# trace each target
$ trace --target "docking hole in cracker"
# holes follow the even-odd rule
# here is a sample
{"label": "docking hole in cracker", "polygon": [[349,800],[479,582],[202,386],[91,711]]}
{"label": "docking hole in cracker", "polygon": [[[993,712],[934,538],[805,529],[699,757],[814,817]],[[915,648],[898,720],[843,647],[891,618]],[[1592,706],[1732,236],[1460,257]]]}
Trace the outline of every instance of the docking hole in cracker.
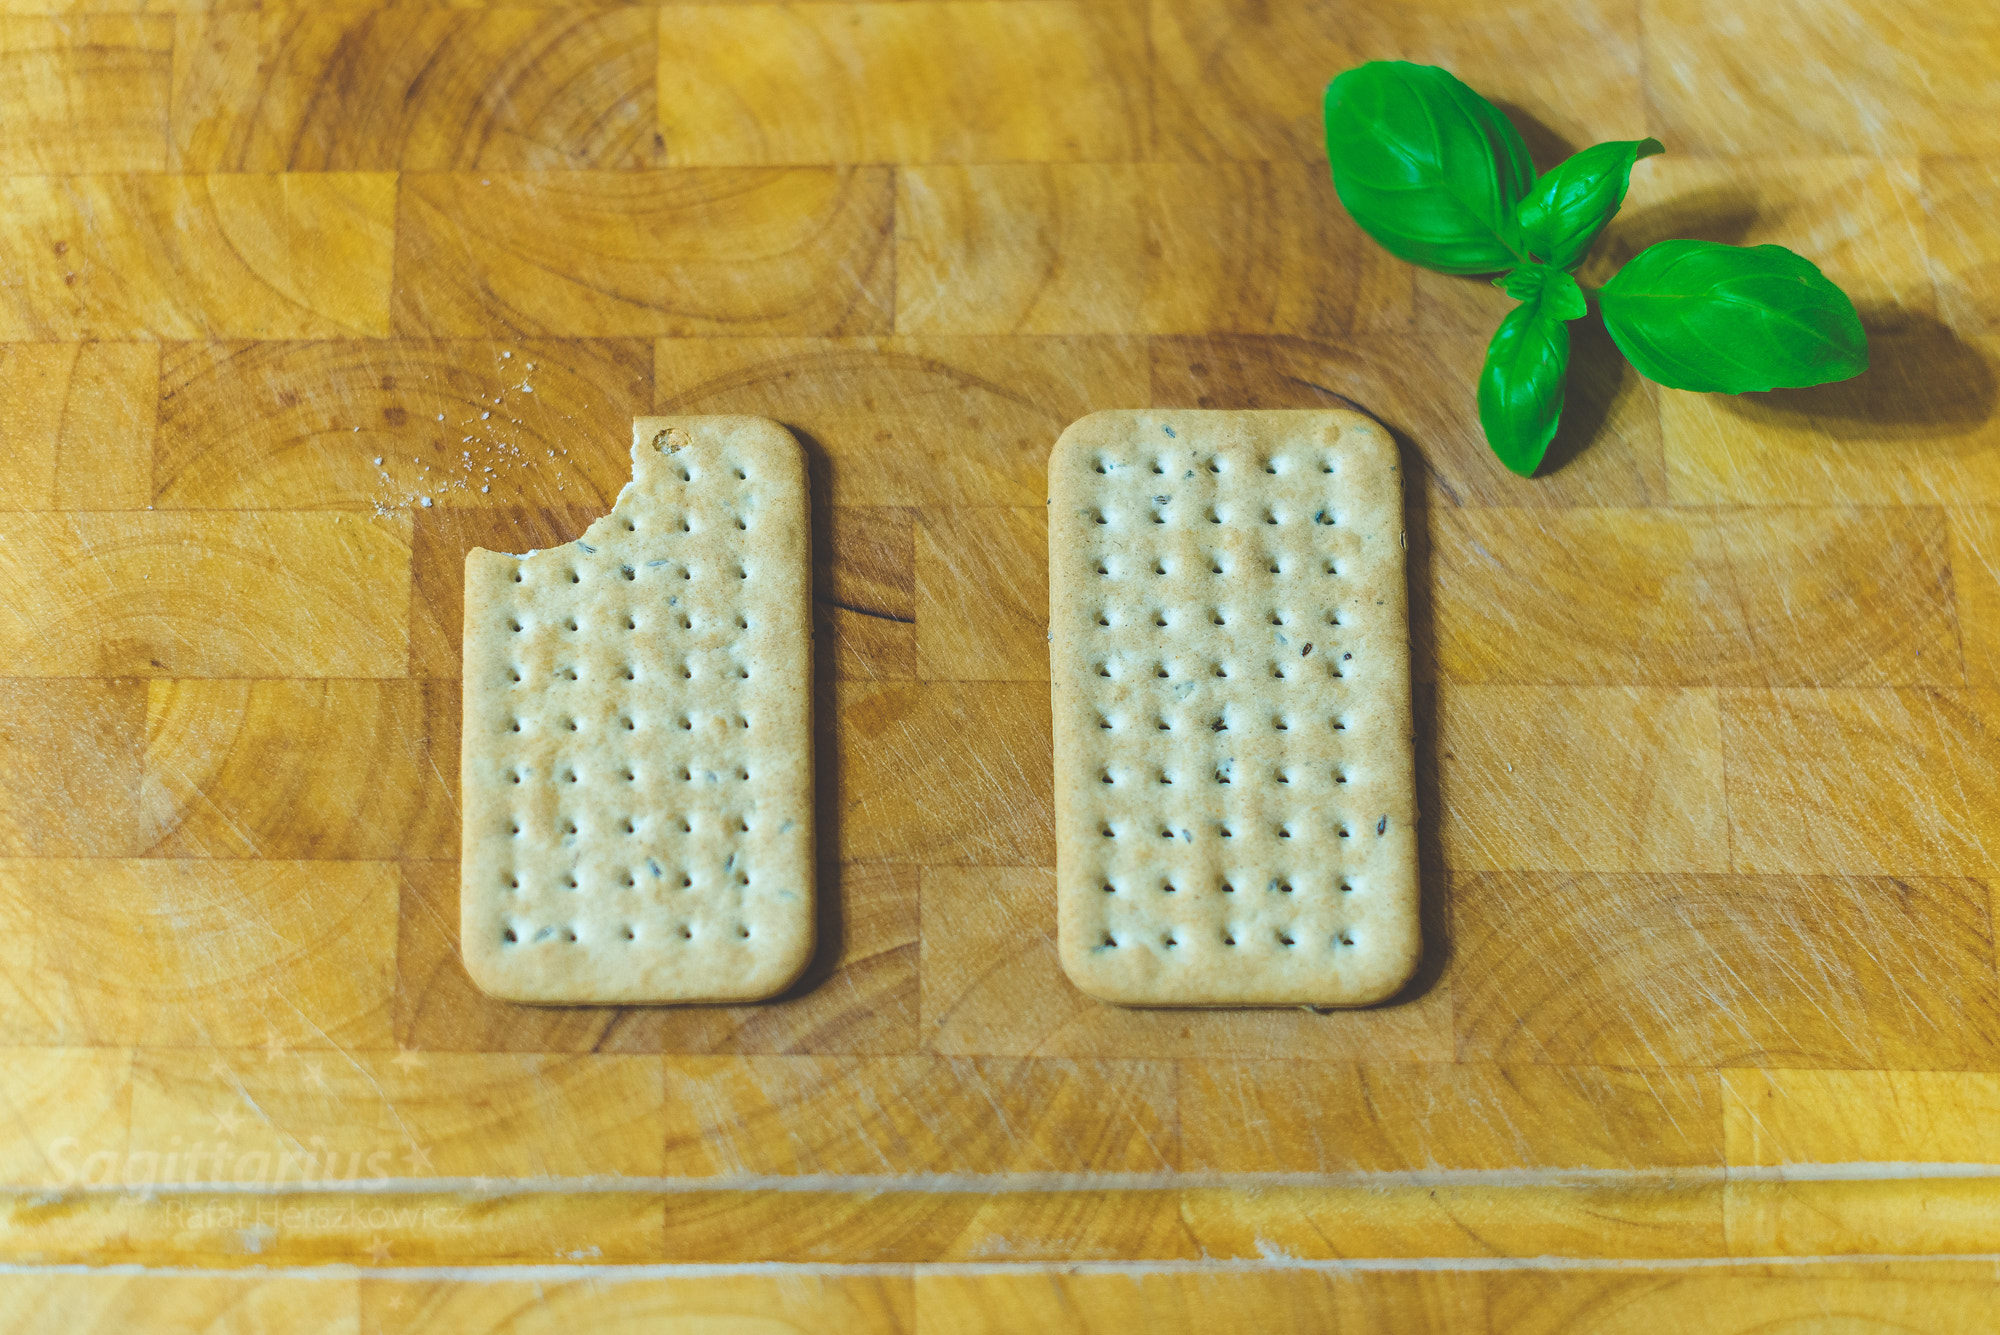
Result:
{"label": "docking hole in cracker", "polygon": [[1420,946],[1412,725],[1402,496],[1396,448],[1384,429],[1347,411],[1152,411],[1096,413],[1068,427],[1050,455],[1051,668],[1054,723],[1060,956],[1067,975],[1088,995],[1131,1006],[1358,1006],[1388,999],[1415,971]]}
{"label": "docking hole in cracker", "polygon": [[634,424],[633,479],[577,542],[519,557],[476,549],[466,559],[463,686],[461,947],[468,971],[483,991],[508,1000],[560,1004],[738,1002],[779,994],[802,973],[815,947],[809,525],[803,456],[796,439],[775,423],[752,417],[640,418]]}

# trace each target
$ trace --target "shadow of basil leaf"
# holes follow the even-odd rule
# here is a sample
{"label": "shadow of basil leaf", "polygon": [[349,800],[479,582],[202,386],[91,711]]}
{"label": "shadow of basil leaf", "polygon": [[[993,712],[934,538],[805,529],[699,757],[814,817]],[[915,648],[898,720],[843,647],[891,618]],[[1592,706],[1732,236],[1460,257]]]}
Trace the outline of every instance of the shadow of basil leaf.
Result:
{"label": "shadow of basil leaf", "polygon": [[1751,421],[1777,427],[1814,429],[1836,440],[1920,439],[1966,433],[1992,419],[2000,392],[2000,380],[1988,359],[1938,320],[1898,311],[1862,312],[1869,338],[1870,368],[1854,379],[1816,387],[1718,397],[1728,410]]}
{"label": "shadow of basil leaf", "polygon": [[1546,171],[1574,154],[1578,150],[1569,141],[1517,105],[1502,101],[1491,101],[1493,105],[1517,128],[1527,146],[1537,172]]}
{"label": "shadow of basil leaf", "polygon": [[1760,218],[1755,196],[1740,187],[1719,186],[1694,190],[1660,202],[1636,208],[1629,204],[1614,218],[1598,242],[1579,277],[1598,286],[1640,252],[1662,241],[1685,238],[1735,245],[1743,245]]}
{"label": "shadow of basil leaf", "polygon": [[1600,317],[1594,312],[1587,317],[1570,322],[1571,346],[1564,410],[1558,429],[1535,476],[1544,478],[1560,470],[1598,440],[1621,392],[1644,392],[1639,374],[1626,361],[1607,332]]}

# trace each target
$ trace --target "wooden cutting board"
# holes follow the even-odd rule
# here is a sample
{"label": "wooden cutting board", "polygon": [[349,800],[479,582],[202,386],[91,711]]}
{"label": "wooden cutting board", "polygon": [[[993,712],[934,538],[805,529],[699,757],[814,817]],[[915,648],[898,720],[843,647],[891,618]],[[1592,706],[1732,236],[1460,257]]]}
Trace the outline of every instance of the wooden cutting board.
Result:
{"label": "wooden cutting board", "polygon": [[[750,1321],[811,1330],[1746,1329],[1828,1313],[1949,1330],[1984,1316],[2000,1241],[2000,1008],[1990,896],[2000,839],[2000,194],[2000,28],[1940,0],[1884,12],[1785,3],[1714,14],[1688,0],[1493,5],[1152,0],[486,7],[0,2],[0,1324],[69,1331],[214,1323],[356,1331]],[[1370,1012],[1133,1013],[1083,999],[1054,954],[1043,459],[1065,423],[1105,406],[1321,407],[1346,396],[1395,429],[1406,459],[1428,960],[1407,994]],[[456,961],[458,674],[462,555],[571,539],[626,481],[629,420],[651,412],[768,414],[797,430],[813,457],[824,952],[801,988],[773,1005],[711,1009],[531,1009],[483,998]],[[1545,166],[1595,139],[1661,137],[1586,279],[1670,235],[1793,246],[1850,291],[1872,329],[1874,369],[1851,385],[1730,400],[1652,388],[1587,324],[1551,470],[1522,482],[1487,455],[1471,391],[1503,294],[1392,261],[1346,221],[1317,143],[1317,93],[1341,67],[1389,56],[1446,64],[1509,111]]]}

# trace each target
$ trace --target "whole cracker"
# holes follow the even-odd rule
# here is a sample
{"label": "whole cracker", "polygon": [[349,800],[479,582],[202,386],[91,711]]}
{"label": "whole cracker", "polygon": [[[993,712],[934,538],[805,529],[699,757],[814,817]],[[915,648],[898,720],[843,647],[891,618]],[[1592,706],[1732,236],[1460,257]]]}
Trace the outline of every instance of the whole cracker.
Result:
{"label": "whole cracker", "polygon": [[1132,1006],[1356,1006],[1391,997],[1415,970],[1420,943],[1405,550],[1397,449],[1382,427],[1347,411],[1159,411],[1099,412],[1068,427],[1050,455],[1051,660],[1054,721],[1060,958],[1068,975],[1088,995]]}
{"label": "whole cracker", "polygon": [[806,967],[815,943],[809,524],[802,450],[782,426],[754,417],[662,417],[634,421],[633,480],[576,543],[519,557],[475,549],[466,560],[462,762],[463,816],[461,939],[466,967],[482,990],[508,1000],[550,1003],[726,1002],[765,998],[786,989]]}

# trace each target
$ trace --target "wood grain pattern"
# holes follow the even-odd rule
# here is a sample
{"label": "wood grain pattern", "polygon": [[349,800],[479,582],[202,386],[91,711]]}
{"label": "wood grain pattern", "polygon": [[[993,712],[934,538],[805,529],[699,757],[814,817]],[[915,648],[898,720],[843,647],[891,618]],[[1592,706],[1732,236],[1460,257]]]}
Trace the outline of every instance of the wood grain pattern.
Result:
{"label": "wood grain pattern", "polygon": [[865,1061],[817,1057],[675,1058],[667,1064],[669,1123],[666,1154],[673,1174],[693,1178],[745,1174],[865,1174],[972,1172],[1144,1172],[1175,1168],[1174,1070],[1167,1062],[921,1057]]}
{"label": "wood grain pattern", "polygon": [[[1883,158],[1905,154],[1991,151],[1995,146],[1996,90],[1975,72],[2000,48],[2000,26],[1989,12],[1958,9],[1946,0],[1921,0],[1893,8],[1868,4],[1844,5],[1831,21],[1800,0],[1782,0],[1745,15],[1721,41],[1709,14],[1696,0],[1665,0],[1648,6],[1645,39],[1655,131],[1702,155],[1859,153]],[[1769,80],[1770,69],[1822,70],[1839,69],[1841,78]]]}
{"label": "wood grain pattern", "polygon": [[[1438,0],[1410,4],[1347,6],[1324,1],[1274,7],[1251,0],[1152,0],[1157,87],[1155,153],[1169,160],[1324,160],[1323,127],[1316,102],[1296,92],[1323,87],[1335,72],[1369,60],[1402,60],[1446,66],[1516,118],[1542,166],[1592,142],[1646,133],[1639,14],[1634,6],[1610,0],[1541,0],[1505,9],[1467,9]],[[1589,59],[1549,61],[1550,48],[1589,52]]]}
{"label": "wood grain pattern", "polygon": [[526,1335],[554,1335],[578,1329],[619,1333],[669,1329],[701,1335],[747,1332],[809,1330],[827,1335],[902,1335],[915,1329],[913,1285],[903,1276],[801,1278],[777,1284],[742,1278],[690,1278],[604,1284],[585,1282],[558,1285],[436,1282],[420,1285],[364,1280],[359,1285],[361,1329],[391,1335],[438,1329],[480,1330],[507,1329]]}
{"label": "wood grain pattern", "polygon": [[149,681],[141,803],[155,855],[173,857],[260,857],[287,860],[395,860],[449,856],[457,844],[459,738],[451,682],[184,680]]}
{"label": "wood grain pattern", "polygon": [[663,1162],[662,1075],[656,1062],[633,1056],[528,1056],[428,1053],[420,1057],[324,1060],[319,1053],[233,1053],[191,1048],[150,1052],[133,1065],[128,1169],[144,1154],[158,1156],[158,1185],[215,1188],[246,1184],[276,1188],[423,1178],[523,1178],[657,1175]]}
{"label": "wood grain pattern", "polygon": [[146,683],[130,680],[73,679],[50,682],[0,681],[0,856],[43,857],[131,856],[143,852],[149,831],[142,810]]}
{"label": "wood grain pattern", "polygon": [[13,272],[0,300],[0,339],[25,340],[381,337],[388,332],[396,181],[389,174],[181,175],[0,176],[0,238]]}
{"label": "wood grain pattern", "polygon": [[122,1048],[8,1048],[0,1059],[0,1111],[13,1131],[0,1154],[0,1182],[10,1186],[44,1187],[61,1182],[66,1174],[76,1172],[95,1155],[123,1155],[129,1126],[132,1052]]}
{"label": "wood grain pattern", "polygon": [[424,521],[435,508],[582,506],[601,514],[630,478],[629,423],[651,403],[651,349],[644,341],[398,341],[188,344],[171,347],[160,364],[159,425],[149,500],[164,508],[390,509],[416,511]]}
{"label": "wood grain pattern", "polygon": [[1402,1172],[1432,1169],[1711,1167],[1723,1162],[1721,1094],[1709,1073],[1697,1071],[1611,1069],[1577,1065],[1406,1063],[1304,1063],[1279,1059],[1258,1061],[1185,1061],[1180,1064],[1180,1127],[1183,1168],[1227,1172]]}
{"label": "wood grain pattern", "polygon": [[1440,685],[1435,710],[1439,786],[1445,809],[1438,822],[1442,858],[1453,870],[1571,870],[1717,872],[1729,869],[1728,813],[1724,803],[1722,729],[1716,692],[1705,690]]}
{"label": "wood grain pattern", "polygon": [[398,334],[470,337],[499,335],[593,337],[887,333],[891,317],[890,254],[884,238],[893,200],[889,173],[879,168],[797,168],[692,172],[406,173],[401,179],[395,246],[399,283],[392,316]]}
{"label": "wood grain pattern", "polygon": [[1159,334],[1219,332],[1325,335],[1348,332],[1358,311],[1376,328],[1396,318],[1381,302],[1404,291],[1405,276],[1342,216],[1325,169],[1301,163],[1238,164],[990,165],[909,169],[898,173],[897,328],[923,334],[1076,334],[1123,330]]}
{"label": "wood grain pattern", "polygon": [[1880,1158],[1909,1162],[1986,1164],[2000,1156],[1990,1109],[2000,1097],[2000,1083],[1991,1072],[1769,1070],[1728,1072],[1723,1078],[1724,1130],[1730,1162],[1766,1166],[1808,1162],[1848,1163]]}
{"label": "wood grain pattern", "polygon": [[900,4],[694,6],[662,13],[659,45],[660,121],[668,160],[678,165],[713,165],[863,162],[1126,160],[1142,151],[1147,111],[1141,89],[1145,42],[1141,7],[1129,1],[949,4],[917,0]]}
{"label": "wood grain pattern", "polygon": [[1532,510],[1442,507],[1429,511],[1430,618],[1438,678],[1464,683],[1682,686],[1959,686],[1964,679],[1942,515],[1938,510],[1866,509],[1835,513],[1646,509]]}
{"label": "wood grain pattern", "polygon": [[410,520],[404,511],[376,517],[226,511],[191,514],[55,512],[0,517],[0,651],[12,676],[400,676],[406,660]]}
{"label": "wood grain pattern", "polygon": [[179,170],[268,172],[618,168],[655,165],[653,15],[644,9],[574,10],[512,6],[473,13],[457,7],[339,6],[343,12],[201,5],[179,23],[173,91],[174,163]]}
{"label": "wood grain pattern", "polygon": [[1985,223],[2000,206],[2000,162],[1992,157],[1974,158],[1925,158],[1920,163],[1920,190],[1924,213],[1924,246],[1936,287],[1940,314],[1955,328],[1969,332],[2000,333],[2000,242]]}
{"label": "wood grain pattern", "polygon": [[173,20],[166,17],[87,16],[60,23],[43,16],[0,17],[0,77],[10,88],[8,113],[0,128],[0,171],[10,175],[160,171],[167,165],[166,134],[174,32]]}
{"label": "wood grain pattern", "polygon": [[985,507],[924,510],[916,538],[916,676],[926,680],[1048,680],[1048,636],[1047,521],[1045,509],[1001,509]]}
{"label": "wood grain pattern", "polygon": [[392,867],[379,863],[256,862],[237,860],[8,860],[0,863],[0,908],[12,962],[48,981],[43,987],[10,989],[0,1040],[14,1044],[95,1046],[278,1045],[331,1049],[388,1047],[395,888]]}
{"label": "wood grain pattern", "polygon": [[1990,966],[1993,942],[1988,887],[1981,882],[1842,878],[1510,874],[1453,876],[1454,948],[1468,968],[1452,991],[1459,1049],[1462,1058],[1630,1066],[1818,1066],[1877,1068],[1982,1068],[1995,1063],[1994,1027],[2000,1004]]}
{"label": "wood grain pattern", "polygon": [[1789,691],[1724,697],[1723,729],[1732,797],[1731,860],[1739,870],[1758,872],[1842,872],[1931,875],[1989,871],[1994,821],[2000,818],[2000,697],[1988,691],[1883,691],[1863,695],[1842,691]]}
{"label": "wood grain pattern", "polygon": [[[1990,1266],[1920,1256],[1997,1250],[1995,879],[2000,641],[1999,23],[1963,3],[1526,0],[1522,4],[1218,0],[638,0],[0,0],[0,1045],[0,1328],[499,1329],[1627,1331],[1978,1327],[1992,1303]],[[1069,421],[1104,407],[1339,407],[1352,400],[1392,429],[1406,470],[1426,958],[1404,995],[1362,1013],[1124,1012],[1075,993],[1054,955],[1044,519],[1047,448]],[[812,466],[822,948],[802,984],[767,1005],[714,1008],[518,1008],[477,993],[457,958],[455,751],[464,554],[569,542],[625,485],[630,418],[652,411],[771,415],[799,434]],[[1576,322],[1565,418],[1542,478],[1509,475],[1485,447],[1471,393],[1505,293],[1390,259],[1338,207],[1319,139],[1325,81],[1367,58],[1443,63],[1504,107],[1542,167],[1595,140],[1660,136],[1584,280],[1669,235],[1795,247],[1857,297],[1872,341],[1867,375],[1819,390],[1699,397],[1644,382],[1594,319]],[[226,1170],[287,1180],[180,1188],[228,1142]]]}
{"label": "wood grain pattern", "polygon": [[159,349],[146,343],[26,344],[0,345],[0,509],[92,510],[137,508],[150,502],[159,363]]}

